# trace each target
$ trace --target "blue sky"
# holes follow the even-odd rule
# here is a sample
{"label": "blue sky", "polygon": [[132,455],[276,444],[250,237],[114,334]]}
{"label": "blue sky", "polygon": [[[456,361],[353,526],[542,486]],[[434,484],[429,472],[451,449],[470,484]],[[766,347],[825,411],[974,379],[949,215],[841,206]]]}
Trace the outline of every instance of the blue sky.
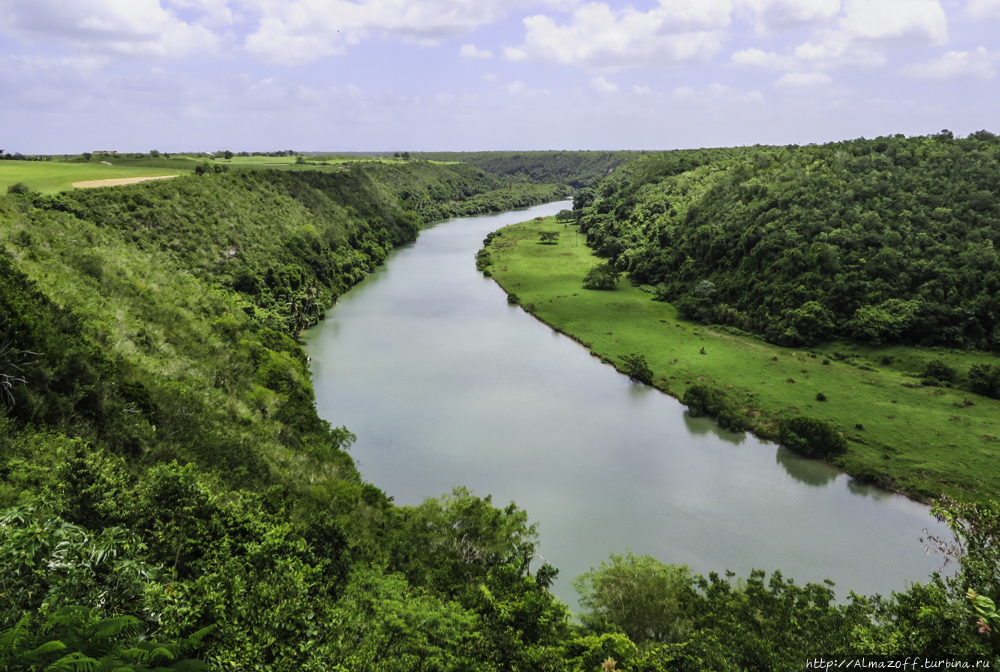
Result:
{"label": "blue sky", "polygon": [[301,150],[652,149],[818,142],[884,134],[922,135],[948,128],[960,136],[983,128],[1000,133],[1000,0],[638,0],[634,2],[567,0],[0,0],[0,148],[25,153],[66,153],[108,148],[123,151]]}

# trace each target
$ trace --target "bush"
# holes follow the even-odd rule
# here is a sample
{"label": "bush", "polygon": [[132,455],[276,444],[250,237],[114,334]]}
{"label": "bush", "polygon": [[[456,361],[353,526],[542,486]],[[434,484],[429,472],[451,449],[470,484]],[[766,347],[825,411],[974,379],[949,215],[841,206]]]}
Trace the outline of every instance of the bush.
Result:
{"label": "bush", "polygon": [[622,273],[617,270],[609,263],[605,263],[592,267],[585,276],[583,280],[583,286],[585,289],[598,290],[611,290],[615,289]]}
{"label": "bush", "polygon": [[925,378],[933,379],[942,382],[953,382],[958,374],[956,370],[948,366],[942,360],[933,360],[927,364],[922,376]]}
{"label": "bush", "polygon": [[820,392],[816,394],[816,400],[820,402],[824,402],[827,401],[827,397],[821,392]]}
{"label": "bush", "polygon": [[511,292],[507,296],[507,303],[511,305],[515,305],[519,304],[520,300],[516,293]]}
{"label": "bush", "polygon": [[653,379],[653,373],[643,356],[635,353],[621,357],[626,365],[626,374],[633,380],[652,385]]}
{"label": "bush", "polygon": [[971,366],[968,376],[972,390],[981,395],[996,399],[1000,399],[1000,366],[984,364],[979,364]]}
{"label": "bush", "polygon": [[697,384],[687,389],[680,399],[681,403],[688,406],[690,414],[695,417],[704,416],[717,416],[722,411],[728,408],[728,404],[725,395],[722,391],[707,385]]}
{"label": "bush", "polygon": [[837,432],[835,428],[823,420],[802,416],[783,420],[779,425],[779,441],[788,448],[807,457],[822,458],[842,454],[848,449],[846,439]]}
{"label": "bush", "polygon": [[31,189],[23,182],[18,182],[7,187],[7,194],[20,195],[24,195],[30,193]]}

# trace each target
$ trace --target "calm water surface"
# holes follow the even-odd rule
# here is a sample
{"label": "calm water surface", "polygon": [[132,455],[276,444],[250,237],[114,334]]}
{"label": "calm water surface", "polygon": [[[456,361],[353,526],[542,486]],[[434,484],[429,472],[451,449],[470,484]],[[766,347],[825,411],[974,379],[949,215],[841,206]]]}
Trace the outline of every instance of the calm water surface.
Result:
{"label": "calm water surface", "polygon": [[475,270],[474,255],[488,231],[566,208],[567,203],[553,203],[521,211],[452,220],[422,232],[417,242],[393,252],[386,264],[343,297],[324,322],[306,333],[320,415],[335,425],[345,425],[359,437],[351,451],[366,478],[403,504],[415,504],[463,485],[502,506],[513,500],[540,524],[541,554],[562,572],[554,591],[575,608],[570,579],[627,548],[669,563],[686,563],[697,573],[780,569],[799,584],[829,578],[837,583],[837,595],[887,593],[925,579],[940,563],[940,558],[926,553],[918,538],[925,527],[944,533],[922,504],[856,483],[837,471],[746,435],[724,432],[709,420],[690,418],[677,400],[630,381],[574,343],[506,302],[503,290]]}

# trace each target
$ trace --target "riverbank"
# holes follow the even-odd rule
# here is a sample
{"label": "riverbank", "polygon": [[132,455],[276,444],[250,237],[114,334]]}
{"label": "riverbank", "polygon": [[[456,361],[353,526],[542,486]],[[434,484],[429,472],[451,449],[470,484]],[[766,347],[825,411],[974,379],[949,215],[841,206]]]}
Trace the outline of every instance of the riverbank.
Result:
{"label": "riverbank", "polygon": [[[762,438],[775,439],[777,422],[786,416],[807,415],[830,421],[848,438],[849,451],[832,462],[853,476],[925,502],[944,493],[965,502],[996,499],[1000,490],[1000,472],[997,468],[1000,402],[952,388],[922,386],[912,374],[937,358],[960,370],[996,359],[986,354],[902,347],[866,348],[840,343],[824,344],[808,351],[778,347],[749,336],[683,320],[672,305],[651,300],[651,295],[623,280],[613,292],[582,289],[583,274],[600,262],[573,228],[548,218],[506,227],[488,248],[493,262],[490,271],[497,282],[542,321],[577,340],[603,361],[623,369],[621,357],[636,353],[643,355],[654,373],[654,387],[679,399],[690,386],[700,383],[717,387],[749,416],[753,433]],[[556,244],[541,244],[540,234],[547,231],[561,234]]]}

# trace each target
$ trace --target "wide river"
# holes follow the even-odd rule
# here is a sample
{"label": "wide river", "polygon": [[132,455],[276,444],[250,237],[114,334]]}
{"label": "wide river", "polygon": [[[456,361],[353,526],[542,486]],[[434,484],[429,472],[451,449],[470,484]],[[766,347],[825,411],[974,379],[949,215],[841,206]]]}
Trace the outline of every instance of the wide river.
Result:
{"label": "wide river", "polygon": [[841,599],[851,590],[868,595],[904,589],[908,582],[925,580],[943,558],[926,554],[919,537],[925,528],[944,533],[923,505],[858,483],[833,469],[747,435],[723,432],[711,420],[690,418],[678,400],[636,383],[595,359],[583,347],[506,303],[503,290],[476,271],[474,256],[488,231],[567,208],[565,201],[513,212],[450,220],[423,231],[416,242],[392,252],[386,263],[344,296],[324,321],[305,335],[320,415],[335,425],[345,425],[359,437],[351,450],[364,477],[403,504],[414,504],[462,485],[502,506],[513,501],[539,523],[541,555],[561,571],[554,591],[575,609],[576,597],[569,580],[615,553],[649,554],[667,563],[687,564],[696,573],[779,569],[799,584],[831,578]]}

